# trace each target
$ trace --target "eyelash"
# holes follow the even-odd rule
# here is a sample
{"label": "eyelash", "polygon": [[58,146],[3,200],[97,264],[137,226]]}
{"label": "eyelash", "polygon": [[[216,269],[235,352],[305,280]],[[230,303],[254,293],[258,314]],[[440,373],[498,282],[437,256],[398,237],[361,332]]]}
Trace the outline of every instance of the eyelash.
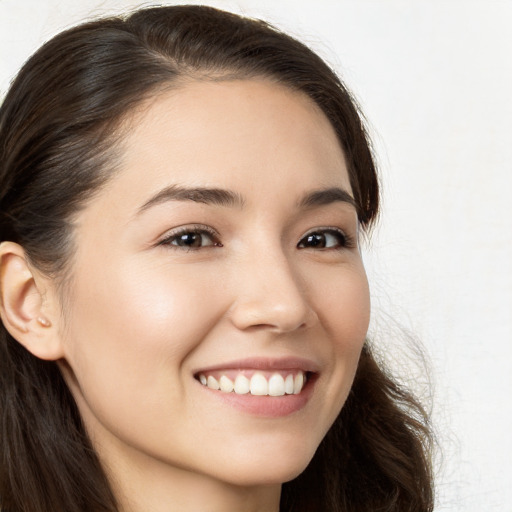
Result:
{"label": "eyelash", "polygon": [[[162,240],[157,244],[160,245],[170,246],[174,248],[189,251],[196,250],[200,248],[204,249],[206,247],[221,247],[224,245],[219,241],[217,232],[208,226],[200,225],[193,226],[187,226],[176,230],[170,233]],[[208,235],[213,242],[209,245],[197,247],[188,246],[181,246],[172,242],[179,240],[179,238],[189,234],[202,235]]]}
{"label": "eyelash", "polygon": [[[300,247],[304,240],[314,235],[323,234],[323,235],[327,234],[335,237],[338,239],[339,245],[336,247],[321,247],[316,250],[340,250],[344,249],[353,248],[357,246],[355,239],[351,236],[347,234],[339,228],[331,227],[322,227],[320,228],[316,228],[305,235],[298,243],[298,247],[302,249],[306,249],[309,247]],[[315,246],[310,248],[315,249]]]}
{"label": "eyelash", "polygon": [[[180,228],[170,233],[157,244],[160,246],[170,246],[174,248],[187,251],[191,251],[211,247],[223,247],[223,245],[219,240],[217,232],[211,228],[203,225],[195,225]],[[347,234],[339,228],[329,227],[323,227],[314,229],[302,237],[296,246],[300,249],[333,250],[339,250],[356,247],[357,245],[353,237]],[[312,237],[314,235],[330,235],[336,237],[339,243],[337,247],[320,247],[318,248],[301,246],[308,237]],[[195,235],[208,235],[212,243],[207,245],[202,245],[198,247],[183,245],[183,246],[173,243],[181,237],[192,234]]]}

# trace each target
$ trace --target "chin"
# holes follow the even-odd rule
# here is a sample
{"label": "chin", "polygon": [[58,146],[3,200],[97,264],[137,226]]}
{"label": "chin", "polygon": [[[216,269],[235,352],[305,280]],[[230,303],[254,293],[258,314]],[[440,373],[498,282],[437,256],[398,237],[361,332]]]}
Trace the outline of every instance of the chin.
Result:
{"label": "chin", "polygon": [[302,446],[291,450],[284,453],[283,450],[258,450],[258,452],[248,453],[243,458],[245,462],[235,461],[226,461],[223,473],[223,479],[234,485],[246,487],[251,486],[282,484],[294,479],[304,471],[310,462],[314,455],[316,448],[307,450]]}

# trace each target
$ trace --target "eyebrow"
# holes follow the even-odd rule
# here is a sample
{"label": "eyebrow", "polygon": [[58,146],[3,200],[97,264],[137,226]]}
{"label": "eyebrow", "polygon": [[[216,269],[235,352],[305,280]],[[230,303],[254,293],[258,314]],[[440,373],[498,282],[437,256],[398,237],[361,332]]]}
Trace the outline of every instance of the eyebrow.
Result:
{"label": "eyebrow", "polygon": [[[220,206],[231,207],[238,207],[242,208],[245,204],[245,199],[238,193],[230,190],[218,188],[198,187],[185,187],[177,185],[171,185],[158,192],[139,208],[138,213],[139,214],[156,205],[171,201],[189,201]],[[298,201],[297,206],[300,209],[307,209],[325,205],[337,202],[342,202],[347,203],[357,209],[356,202],[349,192],[339,187],[332,187],[310,192],[305,195]]]}
{"label": "eyebrow", "polygon": [[192,188],[175,185],[171,185],[158,192],[139,208],[138,213],[141,213],[153,206],[170,201],[190,201],[207,204],[230,207],[236,206],[241,207],[246,203],[240,194],[229,190],[217,188],[197,187]]}
{"label": "eyebrow", "polygon": [[337,202],[342,202],[347,203],[352,206],[357,210],[357,205],[355,200],[349,192],[342,188],[338,187],[330,187],[330,188],[314,191],[307,194],[298,202],[298,207],[302,209],[312,208],[314,207],[321,206]]}

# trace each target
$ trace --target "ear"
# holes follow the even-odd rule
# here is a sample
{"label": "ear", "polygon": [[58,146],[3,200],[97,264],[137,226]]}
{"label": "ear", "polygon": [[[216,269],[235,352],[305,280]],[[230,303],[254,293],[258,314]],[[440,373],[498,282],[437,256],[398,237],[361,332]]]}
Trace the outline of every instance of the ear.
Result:
{"label": "ear", "polygon": [[56,360],[63,357],[62,345],[56,323],[58,319],[53,312],[59,310],[55,304],[51,304],[55,294],[48,292],[49,281],[31,267],[21,246],[12,242],[1,242],[0,247],[0,317],[5,327],[12,336],[31,353],[38,358],[48,360]]}

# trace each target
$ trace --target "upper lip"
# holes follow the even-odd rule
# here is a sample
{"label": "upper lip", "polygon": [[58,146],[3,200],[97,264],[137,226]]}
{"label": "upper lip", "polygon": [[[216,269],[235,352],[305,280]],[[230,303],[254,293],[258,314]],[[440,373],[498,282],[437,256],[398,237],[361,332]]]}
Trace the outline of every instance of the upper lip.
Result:
{"label": "upper lip", "polygon": [[235,369],[250,369],[267,371],[276,370],[301,370],[307,372],[318,373],[320,368],[319,364],[309,359],[297,357],[282,357],[278,358],[266,357],[250,357],[247,358],[235,360],[197,369],[193,374],[205,373],[209,371],[213,371]]}

